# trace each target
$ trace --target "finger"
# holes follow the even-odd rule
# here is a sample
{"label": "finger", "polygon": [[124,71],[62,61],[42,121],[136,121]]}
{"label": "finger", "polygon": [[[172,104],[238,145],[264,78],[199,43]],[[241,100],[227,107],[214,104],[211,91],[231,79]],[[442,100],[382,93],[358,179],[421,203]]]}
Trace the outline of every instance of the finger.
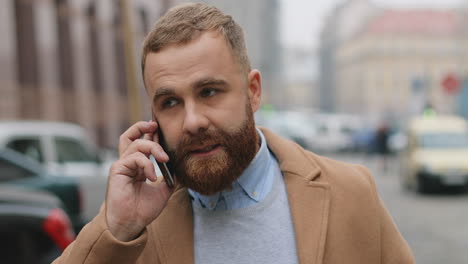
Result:
{"label": "finger", "polygon": [[122,154],[121,157],[123,157],[133,154],[131,153],[139,152],[144,154],[148,157],[150,155],[154,155],[155,159],[161,162],[166,162],[170,159],[164,150],[158,143],[143,139],[138,139],[134,141],[133,141]]}
{"label": "finger", "polygon": [[153,134],[155,133],[148,133],[144,134],[144,135],[142,139],[152,141],[153,139]]}
{"label": "finger", "polygon": [[144,171],[144,169],[140,167],[138,167],[137,172],[137,176],[134,178],[138,179],[145,180],[146,178]]}
{"label": "finger", "polygon": [[[143,137],[143,139],[152,141],[153,137],[156,132],[152,132],[154,133],[145,133]],[[148,122],[154,122],[153,120],[149,120]]]}
{"label": "finger", "polygon": [[151,181],[156,181],[157,177],[153,163],[142,153],[136,152],[116,162],[115,166],[113,170],[113,174],[118,175],[116,174],[123,175],[133,178],[138,181],[145,181],[147,178]]}
{"label": "finger", "polygon": [[134,140],[139,139],[144,135],[148,133],[152,134],[156,131],[157,127],[157,123],[155,122],[151,122],[141,121],[136,123],[129,128],[120,136],[119,141],[119,154],[123,153],[125,150]]}

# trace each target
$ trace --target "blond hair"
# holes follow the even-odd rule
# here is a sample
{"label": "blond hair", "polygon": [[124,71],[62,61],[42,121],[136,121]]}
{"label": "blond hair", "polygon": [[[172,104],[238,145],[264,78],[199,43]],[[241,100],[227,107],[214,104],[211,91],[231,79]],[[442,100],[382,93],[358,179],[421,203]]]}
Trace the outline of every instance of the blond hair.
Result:
{"label": "blond hair", "polygon": [[142,71],[144,77],[145,64],[147,53],[157,52],[168,46],[182,44],[186,44],[200,36],[203,32],[212,31],[217,32],[223,36],[231,51],[234,58],[239,64],[244,72],[248,72],[251,68],[245,44],[244,36],[242,28],[235,22],[231,16],[226,15],[217,8],[203,3],[190,3],[177,6],[171,9],[157,21],[155,25],[144,41],[141,63]]}

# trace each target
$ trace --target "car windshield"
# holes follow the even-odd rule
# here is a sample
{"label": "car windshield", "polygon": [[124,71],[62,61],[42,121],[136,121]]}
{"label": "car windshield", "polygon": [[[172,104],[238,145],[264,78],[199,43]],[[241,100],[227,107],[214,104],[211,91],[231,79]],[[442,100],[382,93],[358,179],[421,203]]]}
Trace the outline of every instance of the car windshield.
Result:
{"label": "car windshield", "polygon": [[55,137],[54,139],[55,141],[57,154],[59,162],[98,162],[97,157],[90,152],[80,141],[74,139],[63,137]]}
{"label": "car windshield", "polygon": [[468,148],[468,135],[461,133],[430,133],[422,135],[419,139],[420,146],[424,148],[435,149],[453,149]]}

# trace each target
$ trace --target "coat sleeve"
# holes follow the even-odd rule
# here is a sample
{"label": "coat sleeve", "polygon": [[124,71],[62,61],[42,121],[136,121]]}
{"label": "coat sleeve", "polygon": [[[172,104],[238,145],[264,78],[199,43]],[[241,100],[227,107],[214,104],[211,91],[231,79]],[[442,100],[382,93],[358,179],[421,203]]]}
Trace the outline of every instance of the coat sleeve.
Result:
{"label": "coat sleeve", "polygon": [[386,208],[382,200],[378,194],[375,182],[369,171],[365,167],[360,167],[368,177],[372,185],[374,197],[377,202],[377,206],[379,211],[380,227],[380,232],[381,264],[414,264],[415,262],[414,257],[408,244],[399,231],[389,212]]}
{"label": "coat sleeve", "polygon": [[380,205],[381,211],[381,219],[380,223],[381,237],[381,247],[382,251],[381,254],[382,264],[411,264],[415,263],[415,261],[409,246],[398,230],[394,222],[389,213],[383,204],[382,200],[378,196],[378,201]]}
{"label": "coat sleeve", "polygon": [[105,211],[103,205],[98,215],[82,229],[74,242],[67,247],[60,257],[55,260],[52,264],[103,264],[120,263],[124,264],[137,263],[137,260],[145,247],[147,241],[148,233],[146,228],[139,237],[132,241],[128,242],[121,242],[114,237],[108,229],[105,218]]}

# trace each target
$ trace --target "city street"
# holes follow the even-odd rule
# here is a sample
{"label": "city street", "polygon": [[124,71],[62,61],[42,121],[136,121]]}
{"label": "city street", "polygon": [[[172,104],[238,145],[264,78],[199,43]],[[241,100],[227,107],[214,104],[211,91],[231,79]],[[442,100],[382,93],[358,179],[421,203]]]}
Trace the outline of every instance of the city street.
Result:
{"label": "city street", "polygon": [[378,163],[375,157],[366,157],[348,154],[333,157],[333,158],[349,162],[363,164],[373,172],[381,196],[403,235],[409,243],[417,262],[423,264],[457,264],[468,263],[468,192],[453,192],[447,191],[436,194],[423,195],[403,190],[400,184],[398,174],[398,164],[396,159],[390,160],[391,168],[386,174],[378,169]]}
{"label": "city street", "polygon": [[[390,161],[390,169],[385,173],[379,170],[377,158],[373,157],[367,157],[360,154],[346,154],[344,155],[330,155],[335,159],[353,163],[363,164],[371,170],[375,178],[381,196],[403,235],[410,245],[418,263],[425,264],[461,264],[468,263],[468,192],[452,193],[448,192],[429,195],[422,195],[402,190],[398,176],[398,164],[395,158]],[[90,218],[97,213],[105,194],[106,178],[84,179],[83,184],[86,216]]]}

